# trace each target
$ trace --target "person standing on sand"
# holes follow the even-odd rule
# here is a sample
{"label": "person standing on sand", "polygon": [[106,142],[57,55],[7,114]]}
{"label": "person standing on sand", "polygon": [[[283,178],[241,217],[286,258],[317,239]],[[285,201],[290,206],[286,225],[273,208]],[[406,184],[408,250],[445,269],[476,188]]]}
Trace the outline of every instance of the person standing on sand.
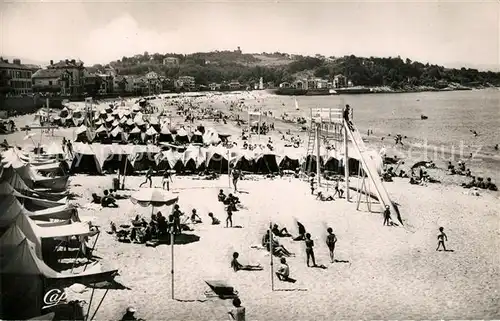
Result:
{"label": "person standing on sand", "polygon": [[340,178],[337,178],[335,184],[335,191],[332,197],[335,197],[338,193],[339,197],[340,198],[344,197],[343,196],[343,192],[344,193],[343,189],[340,188]]}
{"label": "person standing on sand", "polygon": [[445,252],[446,250],[447,252],[444,241],[448,241],[447,236],[444,232],[444,228],[442,227],[439,228],[439,233],[437,237],[438,241],[438,245],[436,249],[436,251],[439,251],[439,248],[442,246]]}
{"label": "person standing on sand", "polygon": [[163,189],[165,189],[165,184],[167,187],[167,191],[169,191],[170,183],[170,182],[174,183],[173,182],[170,172],[167,170],[166,169],[163,176],[162,183]]}
{"label": "person standing on sand", "polygon": [[317,266],[315,260],[314,252],[313,248],[314,246],[314,242],[311,238],[311,234],[309,233],[307,233],[305,242],[306,248],[307,266],[309,267],[310,265],[309,263],[311,258],[313,263],[312,267],[316,267]]}
{"label": "person standing on sand", "polygon": [[391,215],[389,206],[387,204],[385,207],[384,213],[383,211],[384,219],[383,226],[387,225],[388,226],[392,225],[390,223],[390,221]]}
{"label": "person standing on sand", "polygon": [[334,261],[334,255],[335,245],[337,241],[336,235],[333,232],[333,230],[330,226],[327,230],[328,234],[326,239],[326,243],[329,249],[329,253],[331,261],[332,264]]}
{"label": "person standing on sand", "polygon": [[70,140],[67,140],[67,149],[68,153],[72,158],[73,156],[73,149],[72,144]]}
{"label": "person standing on sand", "polygon": [[232,211],[230,205],[229,207],[228,205],[227,210],[226,227],[231,227],[233,226],[232,217]]}
{"label": "person standing on sand", "polygon": [[236,193],[237,191],[238,193],[237,184],[237,183],[241,175],[241,172],[240,174],[239,170],[232,168],[231,172],[233,185]]}
{"label": "person standing on sand", "polygon": [[239,298],[235,298],[234,300],[233,298],[233,304],[234,308],[229,311],[228,313],[231,318],[231,320],[238,321],[245,321],[245,311],[246,313],[245,306],[244,308],[241,304],[241,300]]}
{"label": "person standing on sand", "polygon": [[149,187],[152,188],[152,180],[153,170],[151,166],[150,166],[147,172],[146,171],[145,182],[141,183],[139,187],[140,187],[149,181]]}
{"label": "person standing on sand", "polygon": [[310,182],[311,195],[314,195],[315,188],[314,183],[315,183],[314,180],[314,174],[312,177],[311,175]]}

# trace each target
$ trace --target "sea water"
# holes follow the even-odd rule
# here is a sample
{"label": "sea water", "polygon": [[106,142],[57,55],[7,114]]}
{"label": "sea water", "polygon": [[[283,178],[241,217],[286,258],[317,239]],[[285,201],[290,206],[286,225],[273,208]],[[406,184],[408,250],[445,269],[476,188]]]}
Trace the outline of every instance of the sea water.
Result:
{"label": "sea water", "polygon": [[[276,96],[266,100],[263,110],[272,110],[274,115],[279,117],[284,111],[291,117],[298,116],[309,117],[310,108],[340,107],[349,104],[353,109],[354,124],[365,138],[368,128],[373,131],[373,139],[380,139],[382,144],[392,147],[395,143],[393,137],[398,134],[408,137],[402,140],[406,147],[401,149],[401,153],[421,153],[423,159],[434,159],[439,158],[452,161],[464,160],[476,169],[476,175],[492,176],[498,183],[500,168],[500,151],[495,150],[494,146],[500,143],[500,90],[494,88],[481,90],[392,94],[374,94],[323,96],[302,96],[298,97]],[[295,110],[295,97],[301,109]],[[420,115],[425,115],[429,119],[422,120]],[[474,135],[471,131],[476,131],[478,135]]]}

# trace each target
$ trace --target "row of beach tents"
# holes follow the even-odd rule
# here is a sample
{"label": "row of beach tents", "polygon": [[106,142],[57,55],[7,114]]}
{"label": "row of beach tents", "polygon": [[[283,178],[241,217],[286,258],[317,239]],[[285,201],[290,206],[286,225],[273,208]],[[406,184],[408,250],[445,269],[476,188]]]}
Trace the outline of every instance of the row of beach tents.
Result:
{"label": "row of beach tents", "polygon": [[[295,170],[302,167],[311,172],[316,172],[316,157],[312,155],[305,157],[301,154],[301,150],[294,148],[286,148],[283,152],[279,153],[266,149],[259,148],[252,150],[241,149],[236,147],[226,148],[221,145],[204,147],[196,145],[189,145],[185,148],[180,149],[173,146],[167,150],[163,150],[159,147],[152,145],[140,146],[136,145],[100,144],[92,144],[74,143],[74,156],[70,168],[70,173],[83,173],[93,175],[118,171],[122,174],[128,175],[146,170],[151,167],[157,171],[174,170],[178,172],[193,172],[207,169],[219,173],[227,173],[230,166],[245,172],[266,174],[271,173],[277,173],[281,170]],[[342,173],[344,169],[343,160],[343,155],[333,150],[322,149],[322,155],[319,160],[323,170]],[[360,169],[359,155],[350,154],[349,167],[351,172],[356,175]],[[382,168],[382,160],[380,156],[374,154],[373,156],[380,172]]]}
{"label": "row of beach tents", "polygon": [[[118,275],[118,270],[105,270],[99,262],[90,264],[86,268],[68,272],[61,272],[62,268],[58,261],[60,250],[67,248],[70,257],[79,258],[74,253],[83,254],[88,257],[91,253],[90,238],[97,237],[98,231],[91,228],[88,222],[81,222],[77,208],[68,202],[68,176],[54,177],[45,177],[32,165],[22,159],[21,151],[11,148],[1,154],[0,171],[0,241],[0,275],[2,287],[2,294],[0,300],[0,319],[8,319],[23,320],[40,316],[53,311],[58,319],[68,319],[73,316],[62,314],[65,305],[50,305],[54,303],[47,299],[51,293],[60,293],[74,284],[81,284],[88,287],[96,287],[109,289],[120,288],[114,278]],[[45,166],[57,161],[46,154],[36,161]]]}

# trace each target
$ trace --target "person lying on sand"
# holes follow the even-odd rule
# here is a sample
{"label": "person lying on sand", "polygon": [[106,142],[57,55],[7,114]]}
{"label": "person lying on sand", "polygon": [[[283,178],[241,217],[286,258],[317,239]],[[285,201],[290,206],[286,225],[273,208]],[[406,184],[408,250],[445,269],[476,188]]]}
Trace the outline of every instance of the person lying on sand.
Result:
{"label": "person lying on sand", "polygon": [[[280,245],[278,241],[274,239],[272,240],[273,254],[274,255],[279,257],[284,256],[294,256],[292,255],[294,254],[287,250],[284,246]],[[270,251],[270,236],[269,229],[264,235],[262,241],[262,246],[268,250],[266,251]]]}
{"label": "person lying on sand", "polygon": [[274,235],[280,237],[291,237],[291,236],[285,227],[281,229],[279,229],[278,224],[274,224],[271,229]]}
{"label": "person lying on sand", "polygon": [[195,224],[202,223],[202,222],[201,218],[197,215],[196,209],[192,209],[192,213],[190,217],[191,223]]}
{"label": "person lying on sand", "polygon": [[231,262],[231,268],[236,272],[240,270],[245,270],[252,271],[263,270],[263,268],[260,264],[254,265],[242,265],[242,264],[238,262],[239,253],[238,252],[234,252],[233,254],[233,258]]}
{"label": "person lying on sand", "polygon": [[220,220],[219,220],[212,215],[214,214],[210,212],[209,214],[208,212],[208,215],[211,219],[211,224],[214,225],[218,225],[220,224]]}
{"label": "person lying on sand", "polygon": [[476,177],[474,176],[472,176],[472,180],[470,182],[466,183],[462,183],[461,186],[465,188],[469,188],[476,187],[477,183],[476,181]]}
{"label": "person lying on sand", "polygon": [[109,192],[109,196],[110,196],[116,199],[116,200],[123,199],[128,199],[129,197],[124,195],[118,194],[117,195],[117,190],[115,189],[110,189]]}
{"label": "person lying on sand", "polygon": [[325,201],[334,201],[334,199],[332,195],[325,196],[324,197],[323,192],[319,191],[317,194],[316,200]]}
{"label": "person lying on sand", "polygon": [[104,196],[101,200],[101,203],[102,207],[113,207],[117,208],[119,206],[116,204],[116,200],[113,197],[109,196],[109,194],[107,190],[104,190]]}

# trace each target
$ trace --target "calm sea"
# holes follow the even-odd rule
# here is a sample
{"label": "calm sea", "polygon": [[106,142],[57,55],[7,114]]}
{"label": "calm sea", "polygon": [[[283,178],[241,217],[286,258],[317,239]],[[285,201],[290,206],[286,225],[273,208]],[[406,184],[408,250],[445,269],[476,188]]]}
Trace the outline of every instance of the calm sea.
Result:
{"label": "calm sea", "polygon": [[[430,152],[430,156],[437,151],[455,161],[461,158],[468,159],[471,152],[474,156],[472,163],[485,174],[491,174],[500,170],[500,152],[494,149],[495,144],[500,144],[500,90],[495,88],[484,90],[395,94],[378,94],[296,97],[300,110],[296,111],[293,97],[281,96],[274,96],[266,100],[264,108],[272,110],[276,116],[285,111],[292,116],[308,116],[309,108],[316,107],[337,107],[348,104],[354,108],[354,122],[364,137],[368,129],[372,129],[376,138],[386,137],[382,142],[389,146],[394,146],[394,140],[386,135],[393,135],[400,134],[408,137],[402,141],[406,144],[406,151],[410,146],[414,150],[426,150]],[[429,119],[421,121],[421,115],[426,115]],[[474,135],[470,130],[475,130],[479,136]]]}

